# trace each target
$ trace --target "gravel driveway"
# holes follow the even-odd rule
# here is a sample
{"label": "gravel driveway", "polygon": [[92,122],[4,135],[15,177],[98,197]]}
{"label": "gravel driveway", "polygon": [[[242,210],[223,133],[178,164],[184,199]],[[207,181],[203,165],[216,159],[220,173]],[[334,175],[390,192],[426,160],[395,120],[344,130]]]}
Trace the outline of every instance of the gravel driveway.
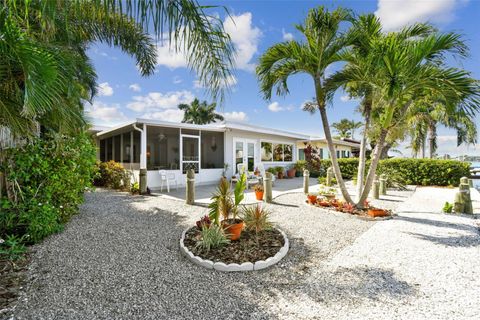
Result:
{"label": "gravel driveway", "polygon": [[[304,196],[293,194],[281,195],[270,208],[274,210],[273,221],[288,234],[291,241],[290,253],[279,264],[269,269],[257,272],[228,274],[205,269],[192,264],[179,253],[178,240],[182,230],[206,213],[206,209],[159,197],[134,197],[126,194],[102,190],[87,195],[80,214],[67,225],[65,231],[50,238],[35,247],[27,285],[15,312],[15,319],[264,319],[381,318],[383,309],[389,315],[413,314],[418,306],[422,307],[422,314],[444,316],[456,314],[456,318],[467,317],[480,307],[472,305],[469,312],[456,312],[467,304],[466,300],[479,285],[479,241],[471,220],[454,221],[440,227],[431,224],[399,219],[376,223],[363,221],[341,213],[332,213],[304,205]],[[422,228],[439,231],[443,235],[467,233],[470,241],[468,246],[449,246],[412,234],[422,232]],[[445,277],[432,290],[445,286],[445,290],[434,294],[422,286],[435,285],[435,281],[420,281],[422,276],[436,276],[427,270],[439,270],[447,264],[455,282]],[[436,259],[443,258],[452,253],[455,263],[450,259],[441,264]],[[457,289],[451,292],[456,281],[469,281]],[[452,296],[458,293],[463,302],[458,305]],[[468,283],[472,288],[462,293]],[[402,246],[405,236],[410,240]],[[437,307],[439,301],[446,303]]]}

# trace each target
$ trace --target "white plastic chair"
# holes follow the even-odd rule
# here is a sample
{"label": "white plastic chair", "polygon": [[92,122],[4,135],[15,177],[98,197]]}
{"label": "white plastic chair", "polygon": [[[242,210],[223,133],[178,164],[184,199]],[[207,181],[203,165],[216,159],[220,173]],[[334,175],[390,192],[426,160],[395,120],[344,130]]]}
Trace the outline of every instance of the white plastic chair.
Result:
{"label": "white plastic chair", "polygon": [[[259,170],[262,177],[265,177],[265,173],[266,173],[263,163],[258,163],[257,165],[256,163],[256,168]],[[276,179],[275,175],[272,175],[272,186],[274,186],[274,183]]]}
{"label": "white plastic chair", "polygon": [[163,187],[165,183],[167,187],[167,192],[170,192],[170,181],[173,181],[175,184],[175,189],[178,190],[178,185],[176,177],[174,173],[167,173],[167,171],[165,170],[159,170],[161,185],[161,192],[163,191]]}

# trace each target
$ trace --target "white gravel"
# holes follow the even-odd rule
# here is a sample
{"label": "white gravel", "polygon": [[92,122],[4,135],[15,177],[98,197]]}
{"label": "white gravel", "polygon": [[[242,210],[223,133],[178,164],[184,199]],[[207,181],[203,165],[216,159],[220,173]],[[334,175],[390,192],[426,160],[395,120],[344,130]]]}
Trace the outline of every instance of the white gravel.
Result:
{"label": "white gravel", "polygon": [[[36,246],[28,276],[29,280],[15,313],[15,319],[323,319],[327,318],[346,319],[385,318],[466,319],[479,313],[478,296],[480,273],[479,234],[472,218],[418,213],[401,213],[397,219],[381,222],[367,222],[342,213],[329,212],[304,205],[304,196],[299,194],[285,194],[276,199],[276,204],[268,206],[274,211],[272,218],[287,234],[291,243],[290,251],[280,263],[267,270],[234,274],[222,273],[196,266],[182,256],[178,248],[178,240],[184,228],[206,213],[206,208],[185,205],[181,202],[154,197],[134,197],[121,193],[100,190],[88,195],[80,214],[71,221],[63,232]],[[399,212],[411,193],[397,194],[398,201],[389,201]]]}

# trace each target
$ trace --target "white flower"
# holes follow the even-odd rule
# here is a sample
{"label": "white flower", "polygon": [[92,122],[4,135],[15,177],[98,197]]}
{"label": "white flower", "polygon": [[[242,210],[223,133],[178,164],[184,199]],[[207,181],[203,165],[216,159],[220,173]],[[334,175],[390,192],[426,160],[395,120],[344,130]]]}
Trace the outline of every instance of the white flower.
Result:
{"label": "white flower", "polygon": [[63,209],[63,206],[61,205],[58,207],[61,209]]}
{"label": "white flower", "polygon": [[38,203],[39,206],[42,206],[42,203]]}
{"label": "white flower", "polygon": [[2,244],[6,241],[5,240],[0,238],[0,244]]}

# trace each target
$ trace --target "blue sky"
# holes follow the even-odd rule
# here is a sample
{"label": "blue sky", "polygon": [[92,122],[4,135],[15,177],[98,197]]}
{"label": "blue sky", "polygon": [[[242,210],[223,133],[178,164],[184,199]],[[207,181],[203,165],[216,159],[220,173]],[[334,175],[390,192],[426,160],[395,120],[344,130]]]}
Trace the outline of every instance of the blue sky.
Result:
{"label": "blue sky", "polygon": [[[443,31],[456,31],[463,34],[471,50],[471,56],[460,63],[476,77],[480,79],[480,37],[478,33],[478,20],[480,16],[480,1],[470,0],[428,0],[328,1],[206,1],[199,3],[226,6],[230,12],[231,20],[220,10],[216,10],[225,21],[225,27],[231,36],[237,51],[237,69],[231,81],[233,89],[219,110],[224,113],[227,119],[275,128],[323,136],[319,115],[309,115],[301,110],[301,104],[313,97],[313,83],[307,76],[293,76],[289,82],[290,94],[285,97],[272,97],[271,101],[262,100],[254,70],[259,57],[271,44],[290,39],[302,39],[293,26],[303,21],[309,9],[319,5],[324,5],[330,8],[341,6],[353,9],[357,14],[375,12],[381,19],[386,30],[393,30],[412,22],[430,22]],[[139,117],[146,117],[170,121],[180,121],[182,117],[176,106],[180,103],[191,101],[195,97],[206,100],[204,89],[197,84],[195,74],[188,70],[182,55],[170,52],[167,46],[158,45],[157,72],[152,76],[143,79],[138,72],[134,60],[117,49],[99,44],[91,47],[89,52],[98,73],[99,93],[92,106],[87,107],[87,113],[95,124],[112,126]],[[328,112],[331,123],[343,118],[361,120],[360,115],[355,111],[358,101],[351,101],[344,93],[338,91]],[[439,128],[439,154],[479,153],[480,148],[476,146],[456,148],[455,131]],[[409,155],[409,151],[400,145],[399,149]]]}

